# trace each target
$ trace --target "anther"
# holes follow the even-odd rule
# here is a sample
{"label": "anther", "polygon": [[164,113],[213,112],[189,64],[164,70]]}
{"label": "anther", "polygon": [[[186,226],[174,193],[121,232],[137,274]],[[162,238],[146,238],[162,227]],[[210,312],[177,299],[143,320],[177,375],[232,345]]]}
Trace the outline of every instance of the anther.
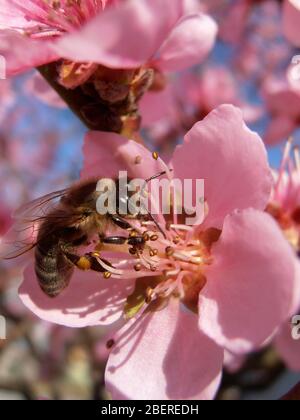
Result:
{"label": "anther", "polygon": [[110,279],[112,275],[110,272],[107,271],[103,273],[103,277],[106,279]]}
{"label": "anther", "polygon": [[150,240],[150,234],[149,236],[148,232],[144,232],[142,236],[143,236],[144,241],[147,242]]}
{"label": "anther", "polygon": [[138,264],[135,265],[134,268],[136,272],[140,272],[142,269],[142,265],[138,263]]}
{"label": "anther", "polygon": [[150,239],[152,241],[157,241],[159,239],[158,235],[155,234],[151,236]]}
{"label": "anther", "polygon": [[176,246],[179,242],[180,244],[180,238],[181,237],[177,236],[173,239],[173,242]]}
{"label": "anther", "polygon": [[157,271],[157,267],[152,265],[150,268],[152,272],[156,272]]}
{"label": "anther", "polygon": [[153,151],[152,156],[154,160],[158,160],[159,156],[160,155],[156,152],[154,152]]}
{"label": "anther", "polygon": [[150,249],[149,252],[150,257],[153,257],[157,255],[158,254],[158,250],[156,249]]}
{"label": "anther", "polygon": [[149,249],[149,253],[150,257],[154,257],[155,254],[154,253],[152,249]]}
{"label": "anther", "polygon": [[168,257],[174,256],[173,255],[175,251],[173,247],[169,246],[168,246],[165,251],[167,256]]}

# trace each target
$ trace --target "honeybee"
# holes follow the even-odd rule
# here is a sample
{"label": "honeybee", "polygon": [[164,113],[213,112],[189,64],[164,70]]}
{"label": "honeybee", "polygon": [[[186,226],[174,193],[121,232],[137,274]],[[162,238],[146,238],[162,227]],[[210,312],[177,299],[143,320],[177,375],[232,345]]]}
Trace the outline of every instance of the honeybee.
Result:
{"label": "honeybee", "polygon": [[[16,223],[14,229],[17,233],[18,241],[13,242],[2,258],[7,259],[14,259],[34,249],[35,269],[36,277],[43,292],[51,298],[58,296],[70,283],[75,267],[84,270],[91,270],[110,275],[106,267],[113,267],[110,263],[94,253],[90,253],[80,256],[78,252],[79,247],[89,243],[92,237],[98,235],[100,241],[104,244],[122,245],[127,243],[134,250],[142,250],[145,245],[145,236],[137,234],[129,235],[133,230],[130,220],[133,216],[128,214],[121,217],[118,211],[118,203],[128,201],[129,197],[128,191],[123,197],[117,196],[117,204],[116,213],[102,215],[97,212],[96,203],[100,193],[97,189],[98,180],[90,179],[63,190],[54,192],[38,199],[24,206],[15,213]],[[106,231],[116,227],[128,232],[127,236],[106,236]],[[146,182],[165,174],[161,173],[145,181]],[[143,214],[136,214],[135,218],[144,218]],[[149,213],[149,216],[160,230],[161,229]]]}

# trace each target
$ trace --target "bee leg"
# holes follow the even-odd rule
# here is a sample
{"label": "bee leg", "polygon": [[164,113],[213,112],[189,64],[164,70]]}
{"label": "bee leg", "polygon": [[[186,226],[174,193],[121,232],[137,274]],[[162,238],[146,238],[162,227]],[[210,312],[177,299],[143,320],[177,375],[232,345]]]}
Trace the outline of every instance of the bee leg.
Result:
{"label": "bee leg", "polygon": [[124,219],[117,215],[110,215],[111,218],[114,223],[115,224],[122,229],[126,230],[131,229],[132,229],[132,226]]}
{"label": "bee leg", "polygon": [[100,238],[102,243],[104,244],[117,245],[122,245],[127,244],[135,248],[142,248],[144,247],[146,242],[144,237],[142,236],[137,235],[133,236],[125,237],[121,236],[103,237]]}
{"label": "bee leg", "polygon": [[127,237],[119,236],[113,236],[109,237],[100,237],[101,241],[103,244],[118,245],[123,245],[127,243],[128,239]]}
{"label": "bee leg", "polygon": [[82,271],[92,270],[98,272],[105,273],[108,271],[99,263],[99,259],[104,262],[107,266],[112,267],[112,265],[108,261],[104,259],[99,256],[92,253],[88,253],[82,256],[80,256],[76,254],[67,253],[65,254],[69,261]]}
{"label": "bee leg", "polygon": [[140,236],[136,235],[138,236],[133,236],[128,238],[128,244],[135,248],[141,248],[141,249],[145,247],[146,241],[144,236]]}

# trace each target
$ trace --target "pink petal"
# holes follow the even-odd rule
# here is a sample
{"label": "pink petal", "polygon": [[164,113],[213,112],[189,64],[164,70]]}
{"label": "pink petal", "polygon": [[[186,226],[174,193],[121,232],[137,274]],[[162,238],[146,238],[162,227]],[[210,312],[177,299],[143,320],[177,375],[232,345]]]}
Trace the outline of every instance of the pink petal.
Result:
{"label": "pink petal", "polygon": [[297,262],[292,249],[284,238],[275,221],[265,213],[252,209],[234,213],[225,219],[223,231],[220,239],[213,249],[214,262],[206,274],[208,282],[205,289],[201,292],[199,302],[199,323],[200,329],[219,344],[232,352],[239,354],[253,350],[262,344],[288,317],[293,305],[293,294],[298,290],[300,278],[296,269]]}
{"label": "pink petal", "polygon": [[158,162],[154,160],[151,153],[144,147],[140,144],[113,133],[101,132],[89,132],[86,136],[83,149],[84,161],[81,178],[103,177],[106,178],[117,178],[120,171],[128,171],[128,176],[131,177],[145,179],[160,172],[162,170]]}
{"label": "pink petal", "polygon": [[166,88],[159,92],[148,92],[144,95],[139,104],[139,110],[142,116],[142,122],[143,126],[151,128],[151,125],[156,123],[160,121],[170,121],[176,123],[176,119],[178,116],[176,98],[174,93],[169,83]]}
{"label": "pink petal", "polygon": [[[299,312],[300,304],[300,281],[297,281],[293,290],[293,298],[291,310],[289,314],[289,317],[291,317],[295,315],[295,314]],[[297,259],[295,267],[295,276],[298,278],[300,278],[300,268],[299,259]]]}
{"label": "pink petal", "polygon": [[213,19],[207,15],[203,14],[196,14],[192,15],[186,16],[180,20],[164,43],[159,52],[159,58],[157,61],[157,66],[164,71],[178,71],[197,64],[201,62],[213,48],[217,34],[217,25]]}
{"label": "pink petal", "polygon": [[205,109],[212,110],[222,104],[236,104],[239,99],[239,94],[237,89],[237,85],[232,72],[224,67],[216,67],[208,66],[201,75],[201,79],[195,80],[192,87],[195,92],[195,89],[199,89],[200,98],[197,101],[204,104]]}
{"label": "pink petal", "polygon": [[270,82],[266,85],[264,94],[267,107],[269,111],[273,114],[282,114],[291,118],[295,119],[299,118],[300,112],[299,110],[300,106],[300,91],[295,90],[285,82],[281,83],[279,80],[278,83],[274,82],[275,83]]}
{"label": "pink petal", "polygon": [[0,31],[0,54],[6,59],[7,75],[12,76],[38,66],[54,61],[59,57],[51,50],[50,43],[46,41],[36,41],[21,35],[13,31]]}
{"label": "pink petal", "polygon": [[24,272],[24,280],[19,290],[19,297],[28,309],[41,319],[49,322],[70,327],[82,327],[98,325],[109,325],[115,322],[121,318],[125,301],[127,297],[132,291],[134,284],[134,280],[118,279],[113,279],[105,280],[100,274],[89,272],[82,273],[78,270],[76,270],[68,288],[63,291],[61,295],[53,299],[46,296],[41,290],[38,284],[34,271],[33,264],[30,264]]}
{"label": "pink petal", "polygon": [[299,0],[285,0],[283,8],[283,25],[284,33],[288,40],[293,44],[298,47],[300,47],[300,30],[299,26],[300,16],[300,5]]}
{"label": "pink petal", "polygon": [[206,6],[197,0],[184,0],[184,8],[185,14],[187,14],[199,12],[204,10],[205,8],[206,10]]}
{"label": "pink petal", "polygon": [[264,116],[264,110],[263,106],[257,105],[259,106],[248,104],[250,103],[242,102],[240,104],[240,108],[242,109],[243,115],[244,120],[248,123],[253,123],[260,119]]}
{"label": "pink petal", "polygon": [[270,146],[275,145],[279,143],[288,139],[292,135],[294,131],[297,127],[296,121],[287,116],[283,115],[278,116],[273,118],[266,131],[264,138],[265,143]]}
{"label": "pink petal", "polygon": [[235,209],[244,209],[250,207],[265,210],[270,194],[272,181],[265,148],[259,136],[247,128],[243,120],[241,110],[230,105],[222,105],[212,112],[202,121],[197,123],[187,134],[183,146],[178,146],[174,154],[173,161],[175,172],[175,177],[182,179],[205,179],[205,195],[209,208],[209,213],[205,223],[210,226],[221,227],[225,216]]}
{"label": "pink petal", "polygon": [[61,56],[77,61],[93,61],[112,68],[135,68],[144,64],[155,54],[166,38],[170,31],[181,15],[182,11],[182,0],[130,0],[117,7],[109,8],[99,15],[79,31],[61,38],[56,44],[55,49]]}
{"label": "pink petal", "polygon": [[5,29],[9,27],[12,28],[25,28],[35,24],[26,19],[23,12],[17,7],[13,5],[12,0],[0,0],[0,29],[4,28]]}
{"label": "pink petal", "polygon": [[218,388],[220,382],[223,359],[223,351],[198,330],[196,316],[182,310],[178,301],[173,299],[165,309],[145,315],[139,320],[120,331],[115,338],[116,343],[110,355],[106,371],[106,383],[108,391],[112,394],[113,399],[157,400],[178,399],[199,399],[204,400],[213,398]]}
{"label": "pink petal", "polygon": [[282,328],[278,334],[275,340],[275,344],[276,348],[280,354],[287,366],[292,370],[296,371],[300,371],[300,339],[295,341],[292,337],[292,326],[290,322],[288,322]]}

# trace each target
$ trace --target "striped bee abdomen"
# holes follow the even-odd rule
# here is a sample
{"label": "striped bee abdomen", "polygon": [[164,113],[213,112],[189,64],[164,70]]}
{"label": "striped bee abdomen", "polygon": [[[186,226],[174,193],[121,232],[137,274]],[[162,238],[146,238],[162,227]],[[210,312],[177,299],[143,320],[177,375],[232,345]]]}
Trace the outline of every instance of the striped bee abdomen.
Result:
{"label": "striped bee abdomen", "polygon": [[67,258],[63,251],[59,240],[52,240],[48,238],[38,243],[35,250],[35,270],[38,281],[41,288],[49,297],[56,297],[68,286],[74,270],[74,266]]}

